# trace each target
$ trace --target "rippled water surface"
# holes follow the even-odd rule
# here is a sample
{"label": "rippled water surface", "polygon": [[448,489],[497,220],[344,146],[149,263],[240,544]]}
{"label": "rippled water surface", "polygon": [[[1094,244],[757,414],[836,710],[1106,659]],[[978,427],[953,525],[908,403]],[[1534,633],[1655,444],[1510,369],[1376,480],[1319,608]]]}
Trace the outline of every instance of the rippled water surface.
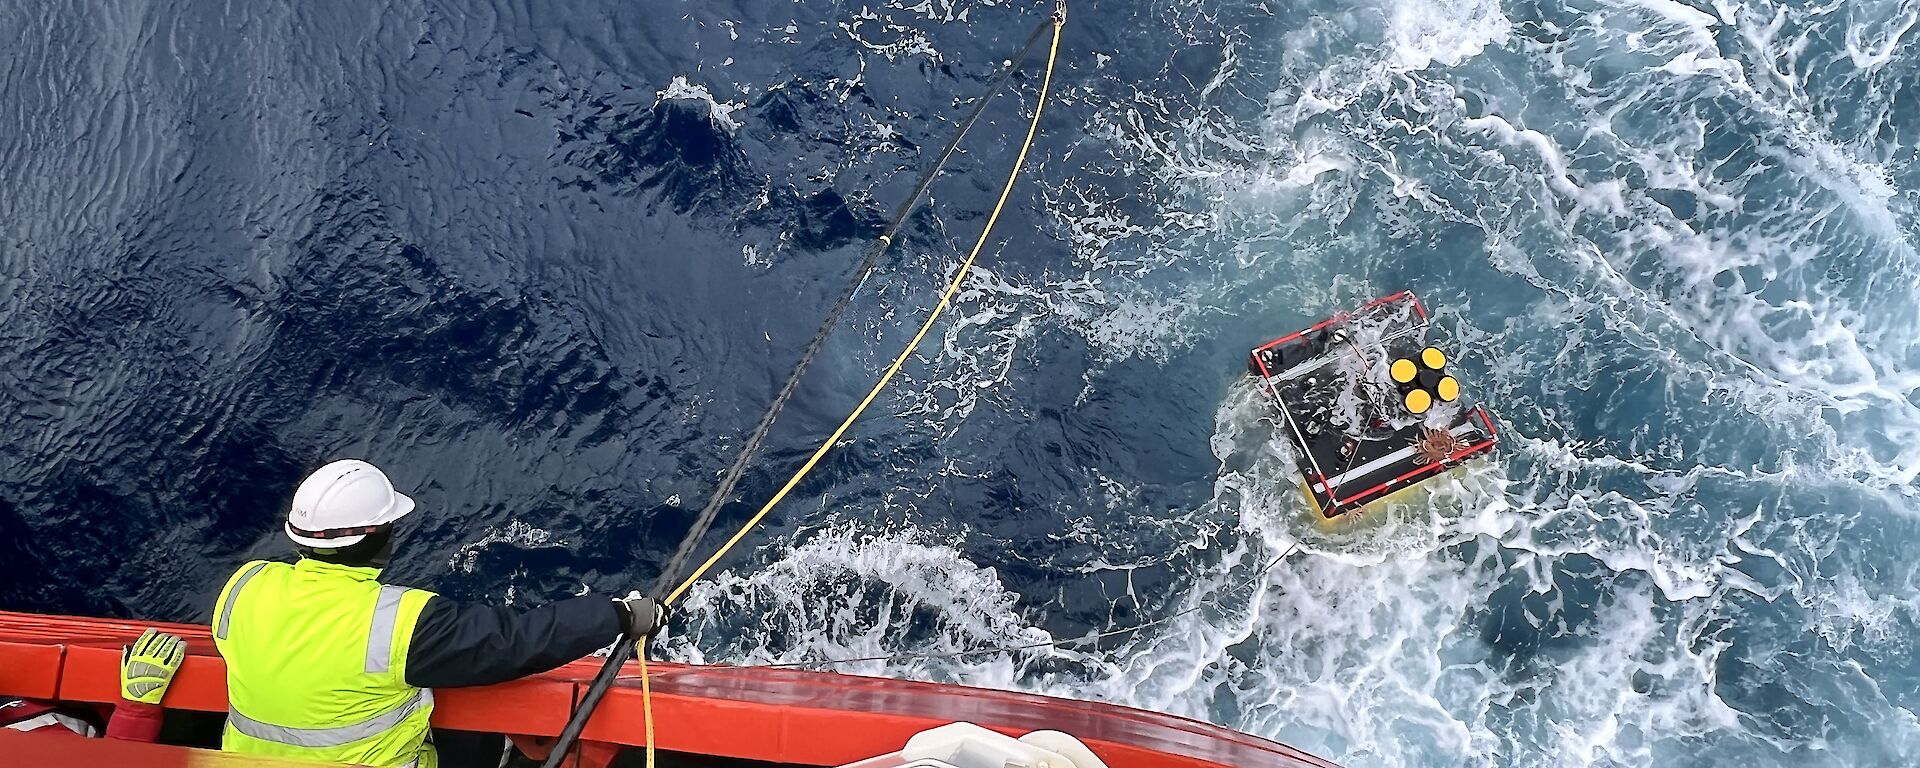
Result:
{"label": "rippled water surface", "polygon": [[[1092,647],[852,666],[850,670],[1034,690],[1172,711],[1290,742],[1354,766],[1912,765],[1919,762],[1920,476],[1920,5],[1911,0],[1779,4],[1768,0],[1330,0],[1128,3],[1076,2],[1041,140],[982,270],[870,417],[690,602],[666,649],[676,659],[746,663],[1009,645],[1168,620]],[[0,608],[194,620],[238,561],[285,551],[276,523],[301,474],[339,455],[374,459],[422,502],[394,574],[455,596],[524,602],[650,583],[882,220],[1047,5],[1022,2],[24,2],[0,4]],[[1240,377],[1247,348],[1342,309],[1406,287],[1422,295],[1505,439],[1495,459],[1352,527],[1312,525],[1266,407]],[[906,337],[984,219],[1039,81],[1031,66],[981,124],[833,338],[720,527],[737,525],[842,416]]]}

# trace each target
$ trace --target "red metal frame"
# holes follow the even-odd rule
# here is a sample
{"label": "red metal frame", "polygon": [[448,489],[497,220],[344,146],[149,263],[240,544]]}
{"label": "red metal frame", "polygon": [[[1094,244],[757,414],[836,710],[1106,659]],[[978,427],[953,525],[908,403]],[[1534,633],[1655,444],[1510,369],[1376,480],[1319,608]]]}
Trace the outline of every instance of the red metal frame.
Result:
{"label": "red metal frame", "polygon": [[[1329,318],[1307,328],[1271,341],[1256,348],[1256,353],[1294,340],[1304,335],[1318,331],[1330,325],[1350,318],[1356,312],[1340,312]],[[1428,320],[1429,316],[1422,303],[1406,289],[1399,292],[1372,300],[1361,306],[1359,311],[1396,301],[1404,296],[1410,298],[1416,312],[1422,320]],[[1262,363],[1263,374],[1271,376]]]}
{"label": "red metal frame", "polygon": [[[1190,719],[1099,703],[965,687],[787,669],[656,664],[651,665],[657,745],[666,750],[802,765],[837,765],[897,750],[913,733],[955,721],[967,721],[1015,735],[1038,729],[1059,729],[1082,739],[1113,768],[1227,768],[1232,767],[1337,768],[1334,764],[1291,747]],[[118,700],[119,649],[152,625],[186,638],[190,655],[163,703],[168,708],[214,712],[225,711],[225,670],[205,626],[147,623],[0,612],[0,694],[84,704],[110,704]],[[592,679],[599,665],[590,658],[520,681],[485,688],[437,690],[434,723],[442,727],[536,737],[558,735],[574,700]],[[644,743],[638,665],[629,665],[624,678],[609,691],[583,735],[589,744],[638,746]]]}
{"label": "red metal frame", "polygon": [[[1326,488],[1332,511],[1350,505],[1363,504],[1374,496],[1387,493],[1409,481],[1451,469],[1460,461],[1491,449],[1497,441],[1497,433],[1485,409],[1477,406],[1475,412],[1486,427],[1488,439],[1454,453],[1444,461],[1422,466],[1380,483],[1350,497],[1340,498],[1334,485]],[[1348,320],[1358,312],[1405,298],[1410,301],[1416,313],[1423,322],[1431,318],[1420,299],[1409,290],[1403,290],[1365,303],[1358,310],[1339,313],[1310,327],[1273,340],[1254,349],[1251,359],[1259,369],[1262,383],[1267,386],[1269,394],[1280,408],[1285,408],[1271,382],[1272,373],[1259,353],[1295,340],[1307,334],[1318,332],[1332,324]],[[1307,484],[1325,483],[1327,479],[1316,472],[1303,470]],[[1331,518],[1341,515],[1346,511],[1336,511],[1324,516]]]}

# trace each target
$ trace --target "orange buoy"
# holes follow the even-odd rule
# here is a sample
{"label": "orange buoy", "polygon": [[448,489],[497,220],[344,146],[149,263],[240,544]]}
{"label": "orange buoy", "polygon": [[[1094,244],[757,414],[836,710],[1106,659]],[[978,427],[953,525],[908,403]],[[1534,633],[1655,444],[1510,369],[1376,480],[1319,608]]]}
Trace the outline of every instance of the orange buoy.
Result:
{"label": "orange buoy", "polygon": [[1432,406],[1432,397],[1424,389],[1415,389],[1408,392],[1405,397],[1404,403],[1407,410],[1416,415],[1425,413]]}

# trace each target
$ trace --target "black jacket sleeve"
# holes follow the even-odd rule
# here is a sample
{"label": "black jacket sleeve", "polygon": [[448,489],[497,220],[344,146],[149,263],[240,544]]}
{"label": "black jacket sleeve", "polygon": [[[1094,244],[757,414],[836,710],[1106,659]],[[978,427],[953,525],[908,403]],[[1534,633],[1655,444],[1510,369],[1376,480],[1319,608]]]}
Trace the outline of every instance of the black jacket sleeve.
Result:
{"label": "black jacket sleeve", "polygon": [[543,672],[585,656],[613,642],[623,629],[616,605],[605,595],[586,595],[523,611],[483,605],[463,605],[437,595],[430,599],[417,620],[407,657],[406,682],[415,687],[444,688],[489,685]]}

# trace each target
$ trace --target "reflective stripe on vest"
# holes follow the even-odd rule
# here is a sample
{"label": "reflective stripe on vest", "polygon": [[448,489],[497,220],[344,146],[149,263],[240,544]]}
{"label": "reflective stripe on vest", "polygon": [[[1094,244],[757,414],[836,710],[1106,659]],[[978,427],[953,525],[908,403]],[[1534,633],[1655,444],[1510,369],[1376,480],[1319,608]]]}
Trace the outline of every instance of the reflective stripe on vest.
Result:
{"label": "reflective stripe on vest", "polygon": [[297,747],[320,748],[341,746],[377,736],[397,726],[423,706],[432,706],[433,698],[431,690],[421,689],[414,696],[388,712],[351,725],[326,728],[291,728],[263,723],[252,719],[232,708],[228,710],[228,722],[236,731],[253,738]]}
{"label": "reflective stripe on vest", "polygon": [[378,596],[375,611],[367,640],[364,669],[368,673],[388,673],[392,649],[394,630],[402,600],[408,590],[403,587],[383,585]]}
{"label": "reflective stripe on vest", "polygon": [[221,606],[215,622],[215,638],[220,639],[227,639],[231,625],[231,615],[236,598],[243,587],[262,570],[268,563],[262,562],[255,564],[243,572],[235,581],[227,593],[226,597]]}

